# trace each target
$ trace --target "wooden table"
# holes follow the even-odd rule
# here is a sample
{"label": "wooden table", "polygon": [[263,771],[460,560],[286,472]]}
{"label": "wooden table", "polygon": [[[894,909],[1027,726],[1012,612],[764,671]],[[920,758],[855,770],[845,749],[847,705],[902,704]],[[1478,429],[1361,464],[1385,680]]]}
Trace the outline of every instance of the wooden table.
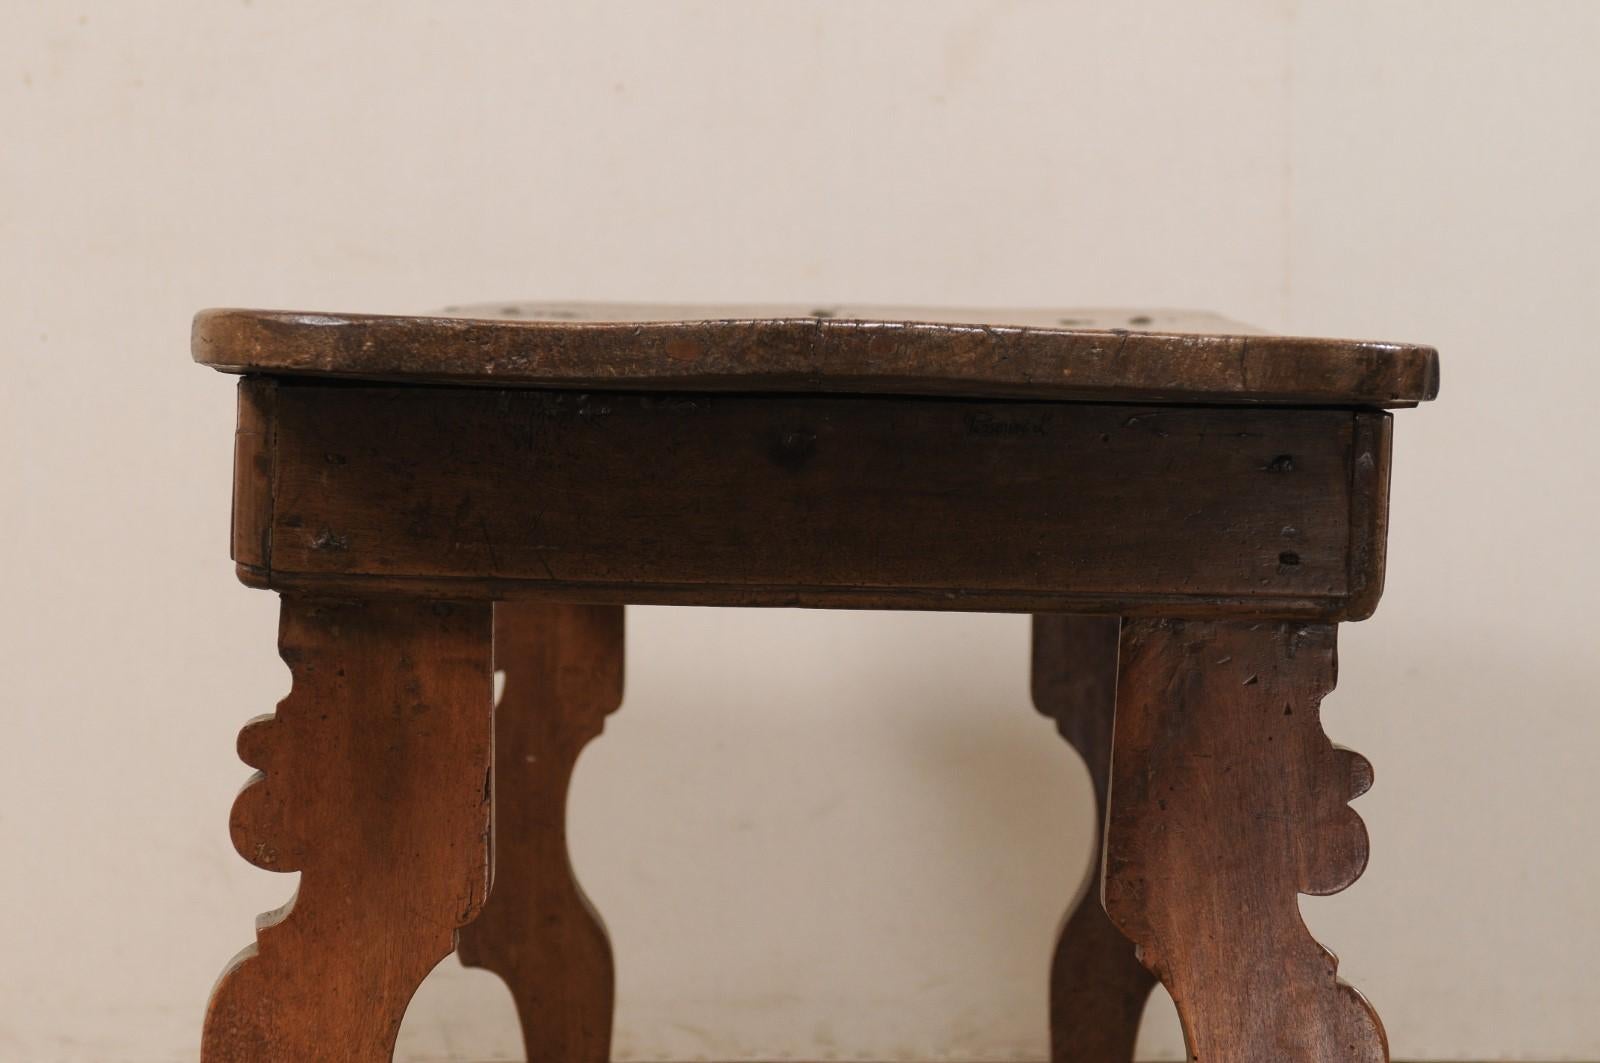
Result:
{"label": "wooden table", "polygon": [[[1087,760],[1105,816],[1102,871],[1071,901],[1051,972],[1052,1053],[1059,1063],[1126,1063],[1153,979],[1171,990],[1193,1059],[1253,1063],[1387,1060],[1381,1023],[1301,922],[1296,895],[1336,893],[1362,873],[1367,833],[1347,804],[1371,785],[1371,765],[1323,735],[1318,704],[1334,684],[1336,624],[1370,616],[1383,586],[1391,414],[1437,394],[1437,354],[1425,346],[1262,335],[1210,316],[1154,311],[958,311],[508,305],[418,317],[214,310],[195,319],[195,359],[240,374],[232,548],[242,581],[282,594],[280,650],[294,677],[290,695],[240,734],[240,756],[259,771],[235,802],[230,826],[237,850],[258,867],[303,873],[294,902],[261,919],[256,942],[228,967],[209,1004],[202,1057],[208,1061],[388,1060],[413,990],[452,949],[510,983],[531,1060],[600,1063],[609,1057],[613,975],[607,935],[574,879],[564,844],[565,794],[574,759],[621,701],[624,603],[1021,611],[1034,614],[1033,700]],[[507,681],[494,706],[493,669]]]}

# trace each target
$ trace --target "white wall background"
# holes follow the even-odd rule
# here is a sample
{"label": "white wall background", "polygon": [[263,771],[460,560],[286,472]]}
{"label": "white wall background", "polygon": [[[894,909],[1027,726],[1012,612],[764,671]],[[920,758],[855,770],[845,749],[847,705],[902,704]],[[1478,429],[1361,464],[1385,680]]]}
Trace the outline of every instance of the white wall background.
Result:
{"label": "white wall background", "polygon": [[[191,1060],[210,981],[292,882],[245,866],[226,840],[235,729],[283,693],[272,598],[237,586],[226,558],[231,383],[187,362],[188,316],[209,304],[402,312],[501,297],[1194,306],[1287,330],[1435,342],[1445,354],[1443,400],[1398,418],[1389,596],[1373,621],[1345,629],[1342,684],[1326,705],[1330,732],[1374,759],[1380,785],[1359,804],[1374,837],[1370,873],[1341,897],[1305,902],[1308,920],[1384,1014],[1397,1056],[1434,1059],[1575,1059],[1600,1057],[1597,643],[1600,357],[1600,2],[783,2],[0,2],[0,974],[0,1060]],[[1026,620],[1010,617],[636,610],[630,623],[630,701],[580,767],[574,808],[576,861],[617,942],[619,1058],[984,1059],[1043,1054],[1045,972],[1053,927],[1087,856],[1088,792],[1080,767],[1026,702]],[[446,962],[417,998],[402,1039],[404,1059],[518,1058],[508,998],[494,981]],[[1164,1000],[1146,1022],[1145,1053],[1174,1059],[1180,1044]]]}

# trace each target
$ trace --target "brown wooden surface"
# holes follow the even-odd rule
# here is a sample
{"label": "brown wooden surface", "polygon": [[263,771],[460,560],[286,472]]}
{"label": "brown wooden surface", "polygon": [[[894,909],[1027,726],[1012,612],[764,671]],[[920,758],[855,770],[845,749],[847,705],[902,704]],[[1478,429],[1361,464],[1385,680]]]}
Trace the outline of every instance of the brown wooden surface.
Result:
{"label": "brown wooden surface", "polygon": [[1035,615],[1032,646],[1032,697],[1038,710],[1054,721],[1060,733],[1084,759],[1095,795],[1095,851],[1062,925],[1051,968],[1050,1015],[1052,1063],[1132,1063],[1142,1015],[1155,979],[1137,959],[1132,942],[1113,925],[1101,904],[1100,889],[1104,851],[1104,821],[1111,762],[1120,621],[1116,616]]}
{"label": "brown wooden surface", "polygon": [[1296,894],[1343,889],[1365,864],[1366,834],[1346,803],[1370,783],[1370,766],[1323,737],[1317,706],[1333,681],[1334,620],[1364,618],[1382,593],[1390,444],[1388,407],[1433,397],[1438,363],[1429,347],[1241,335],[1237,326],[1158,312],[700,311],[518,306],[451,319],[213,311],[196,318],[195,357],[243,372],[235,456],[234,554],[245,582],[286,591],[282,649],[296,682],[276,717],[245,729],[240,753],[265,771],[236,802],[234,843],[258,865],[305,872],[293,907],[273,914],[219,983],[205,1024],[205,1060],[349,1059],[386,1060],[411,992],[486,901],[490,775],[489,599],[500,604],[499,659],[509,674],[497,756],[501,877],[482,920],[464,933],[464,961],[501,972],[516,997],[531,1057],[600,1062],[608,1055],[613,972],[604,930],[574,880],[564,841],[565,794],[575,759],[621,697],[621,608],[542,601],[1029,610],[1036,618],[1034,700],[1085,758],[1106,817],[1103,911],[1088,889],[1073,901],[1051,970],[1054,1061],[1127,1061],[1153,971],[1173,992],[1193,1058],[1241,1063],[1386,1059],[1382,1026],[1300,922]]}
{"label": "brown wooden surface", "polygon": [[1371,766],[1360,756],[1334,747],[1322,732],[1319,704],[1335,682],[1335,628],[1326,624],[1128,620],[1122,634],[1104,890],[1106,910],[1169,990],[1183,1022],[1190,1059],[1248,1063],[1378,1063],[1388,1058],[1383,1028],[1366,1000],[1336,979],[1336,959],[1311,937],[1299,914],[1298,893],[1336,893],[1359,877],[1368,859],[1365,827],[1347,804],[1371,786]]}
{"label": "brown wooden surface", "polygon": [[243,382],[238,390],[237,421],[234,452],[235,505],[231,523],[232,556],[241,564],[267,566],[270,558],[270,532],[275,421],[273,410],[276,387]]}
{"label": "brown wooden surface", "polygon": [[1162,310],[946,311],[900,308],[538,306],[515,304],[464,311],[473,317],[410,317],[224,309],[202,311],[194,321],[192,349],[196,361],[233,372],[330,375],[366,379],[626,390],[854,392],[1096,400],[1407,406],[1436,396],[1439,369],[1435,350],[1415,344],[1262,335],[1220,318]]}
{"label": "brown wooden surface", "polygon": [[286,597],[282,607],[280,648],[294,685],[273,716],[257,718],[239,736],[240,756],[259,771],[235,801],[231,825],[235,847],[262,869],[303,873],[291,904],[261,917],[256,941],[227,968],[212,994],[201,1051],[204,1063],[296,1063],[336,1059],[344,1063],[388,1063],[407,1003],[429,970],[453,948],[456,928],[474,918],[489,888],[489,779],[491,763],[490,607],[483,603],[406,602],[330,603]]}
{"label": "brown wooden surface", "polygon": [[782,605],[792,604],[1210,615],[1236,610],[1306,617],[1363,616],[1373,603],[1350,589],[1377,585],[1352,543],[1370,542],[1385,501],[1369,476],[1355,499],[1358,436],[1369,453],[1384,437],[1366,425],[1382,412],[970,402],[926,399],[793,396],[650,396],[505,390],[288,385],[249,380],[246,388],[275,388],[273,475],[241,479],[236,514],[269,522],[238,534],[271,550],[265,564],[245,564],[246,581],[274,587],[466,597],[560,596],[570,600]]}
{"label": "brown wooden surface", "polygon": [[605,1063],[610,1059],[614,989],[612,953],[606,931],[575,877],[566,846],[567,794],[573,768],[582,748],[602,731],[605,717],[620,705],[623,686],[623,609],[619,606],[580,606],[511,601],[495,605],[495,661],[506,680],[496,714],[495,825],[495,881],[489,900],[479,917],[461,932],[459,953],[463,964],[492,970],[506,981],[516,1002],[528,1060]]}
{"label": "brown wooden surface", "polygon": [[1386,566],[1393,419],[1388,416],[1357,416],[1355,426],[1351,483],[1349,616],[1340,619],[1360,620],[1370,616],[1375,610],[1383,592]]}

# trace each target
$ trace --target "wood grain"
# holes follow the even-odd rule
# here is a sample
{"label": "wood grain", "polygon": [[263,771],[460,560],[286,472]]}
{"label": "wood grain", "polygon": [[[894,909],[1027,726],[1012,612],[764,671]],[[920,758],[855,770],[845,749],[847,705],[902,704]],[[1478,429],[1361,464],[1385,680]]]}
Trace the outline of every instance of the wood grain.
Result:
{"label": "wood grain", "polygon": [[[1050,978],[1054,1062],[1126,1063],[1154,972],[1173,992],[1193,1060],[1376,1063],[1387,1055],[1381,1024],[1299,920],[1297,893],[1343,889],[1365,865],[1366,833],[1346,804],[1370,783],[1370,767],[1323,736],[1317,706],[1333,682],[1334,622],[1370,615],[1383,588],[1391,408],[1435,397],[1438,356],[1422,345],[1256,335],[1230,323],[1164,311],[965,312],[816,308],[529,307],[518,304],[430,318],[219,310],[195,318],[193,356],[206,365],[241,373],[232,548],[245,582],[285,592],[281,646],[296,683],[275,716],[245,728],[240,753],[262,771],[235,803],[234,844],[259,866],[304,872],[296,900],[270,916],[215,989],[203,1036],[205,1060],[388,1060],[407,1000],[465,923],[463,961],[499,972],[513,989],[531,1058],[603,1063],[609,1053],[614,969],[604,929],[572,875],[563,820],[573,763],[622,697],[622,602],[1012,610],[1035,612],[1034,701],[1085,759],[1105,821],[1103,907],[1088,880],[1064,922]],[[490,600],[508,689],[491,751]],[[489,805],[496,785],[501,875],[490,900]]]}
{"label": "wood grain", "polygon": [[1170,992],[1183,1024],[1190,1059],[1250,1063],[1378,1063],[1389,1058],[1379,1018],[1359,993],[1337,980],[1335,957],[1312,938],[1299,915],[1298,893],[1336,893],[1360,876],[1368,858],[1366,828],[1347,803],[1370,788],[1372,772],[1364,758],[1331,745],[1321,728],[1319,703],[1335,682],[1335,628],[1329,625],[1133,620],[1122,631],[1104,891],[1107,912]]}
{"label": "wood grain", "polygon": [[1392,442],[1392,416],[1374,413],[1356,415],[1353,449],[1351,493],[1351,524],[1348,591],[1351,597],[1346,620],[1365,620],[1375,611],[1383,591],[1386,571],[1387,543]]}
{"label": "wood grain", "polygon": [[235,505],[232,515],[230,533],[233,557],[242,564],[265,566],[270,563],[272,515],[275,419],[272,408],[278,390],[269,380],[247,379],[239,383],[234,454]]}
{"label": "wood grain", "polygon": [[620,705],[623,687],[623,609],[619,606],[584,606],[520,602],[495,605],[495,660],[506,681],[496,714],[495,831],[495,884],[481,915],[462,931],[459,952],[463,964],[495,971],[510,987],[520,1018],[527,1059],[585,1063],[607,1063],[610,1057],[614,994],[613,958],[606,929],[576,880],[567,849],[566,820],[568,786],[579,752],[603,730],[605,717]]}
{"label": "wood grain", "polygon": [[251,862],[267,870],[302,872],[299,888],[289,904],[260,918],[256,942],[234,960],[215,987],[207,1013],[201,1054],[205,1063],[304,1063],[311,1060],[388,1063],[407,1003],[429,970],[453,949],[456,928],[475,917],[488,891],[492,686],[488,605],[406,601],[336,603],[288,597],[283,600],[279,649],[293,676],[293,687],[274,715],[253,720],[239,736],[240,756],[259,771],[235,801],[231,825],[235,847]]}
{"label": "wood grain", "polygon": [[275,453],[269,500],[257,478],[240,480],[236,514],[271,522],[241,533],[271,549],[266,565],[245,567],[248,581],[270,587],[501,598],[543,595],[571,600],[783,605],[800,604],[1200,615],[1246,609],[1254,614],[1340,618],[1369,603],[1352,598],[1353,539],[1382,519],[1382,497],[1353,498],[1356,429],[1379,412],[1165,407],[796,396],[652,396],[478,389],[279,386],[274,403]]}
{"label": "wood grain", "polygon": [[1051,969],[1050,1019],[1052,1063],[1132,1063],[1140,1022],[1155,979],[1137,959],[1133,943],[1112,924],[1101,903],[1100,886],[1104,855],[1104,822],[1111,761],[1120,622],[1118,617],[1041,614],[1033,618],[1032,665],[1032,697],[1039,711],[1054,721],[1060,733],[1083,758],[1095,796],[1095,845],[1093,857],[1061,927]]}
{"label": "wood grain", "polygon": [[508,319],[391,316],[226,309],[205,310],[193,321],[192,350],[196,361],[228,371],[422,382],[601,389],[957,395],[969,397],[1389,406],[1407,406],[1437,395],[1439,358],[1432,348],[1414,344],[1241,334],[1250,330],[1218,320],[1196,322],[1168,311],[974,311],[960,313],[874,308],[804,308],[567,307],[543,315],[538,308],[513,307]]}

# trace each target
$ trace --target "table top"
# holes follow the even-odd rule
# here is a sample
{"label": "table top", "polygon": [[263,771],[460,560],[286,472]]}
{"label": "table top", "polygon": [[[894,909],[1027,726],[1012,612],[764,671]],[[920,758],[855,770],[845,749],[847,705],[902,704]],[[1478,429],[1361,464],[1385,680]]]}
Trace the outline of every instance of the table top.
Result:
{"label": "table top", "polygon": [[849,393],[1118,401],[1405,407],[1436,397],[1439,377],[1437,352],[1419,344],[1271,335],[1207,313],[1172,310],[989,310],[835,306],[667,306],[565,303],[502,303],[448,308],[441,316],[407,316],[231,309],[204,310],[194,318],[192,351],[196,361],[227,372],[461,385],[651,391],[711,391]]}

